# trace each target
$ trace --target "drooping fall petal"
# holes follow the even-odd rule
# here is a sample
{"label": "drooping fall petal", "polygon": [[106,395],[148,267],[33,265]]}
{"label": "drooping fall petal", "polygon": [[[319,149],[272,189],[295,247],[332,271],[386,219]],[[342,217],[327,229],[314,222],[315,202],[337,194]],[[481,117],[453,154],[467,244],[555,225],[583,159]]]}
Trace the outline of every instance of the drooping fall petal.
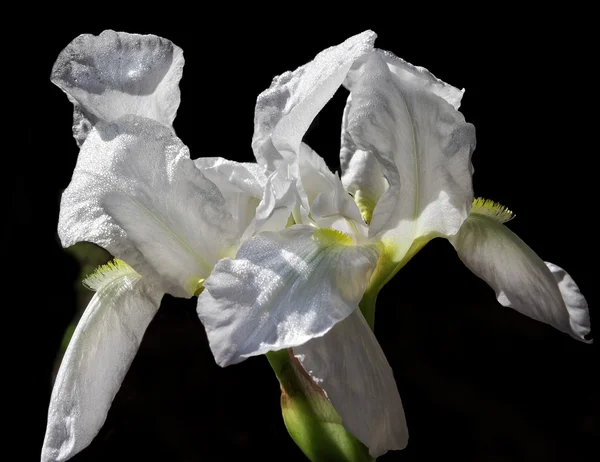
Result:
{"label": "drooping fall petal", "polygon": [[378,252],[372,247],[354,245],[349,237],[332,230],[296,225],[279,232],[266,232],[259,234],[242,245],[235,259],[224,259],[219,261],[204,285],[205,289],[198,299],[198,314],[205,327],[211,348],[218,364],[222,366],[237,363],[248,357],[300,345],[329,331],[333,326],[356,310],[377,262]]}
{"label": "drooping fall petal", "polygon": [[590,323],[590,319],[587,301],[581,293],[578,287],[572,278],[565,270],[554,264],[549,262],[544,262],[554,277],[560,291],[564,303],[569,315],[569,320],[572,332],[576,334],[579,339],[583,338],[591,331]]}
{"label": "drooping fall petal", "polygon": [[54,386],[49,407],[47,428],[41,456],[42,462],[57,462],[69,459],[90,444],[103,425],[112,402],[136,354],[146,329],[159,308],[162,294],[132,269],[120,261],[114,269],[102,278],[102,283],[86,309],[74,332],[62,361]]}
{"label": "drooping fall petal", "polygon": [[579,340],[586,342],[584,336],[590,332],[590,322],[587,304],[573,280],[563,269],[550,263],[544,263],[536,253],[502,223],[502,218],[488,215],[474,209],[464,223],[457,235],[450,239],[461,260],[473,273],[485,281],[493,288],[500,303],[536,320],[549,324]]}
{"label": "drooping fall petal", "polygon": [[342,419],[343,426],[368,447],[371,455],[376,458],[389,450],[405,448],[408,441],[408,432],[402,404],[393,375],[392,370],[376,338],[359,310],[337,324],[326,334],[293,349],[294,353],[313,380],[322,388]]}
{"label": "drooping fall petal", "polygon": [[167,127],[145,117],[126,116],[112,124],[99,123],[92,131],[82,147],[71,183],[62,196],[58,230],[62,244],[66,247],[83,240],[95,243],[129,264],[141,274],[161,286],[165,292],[178,296],[192,296],[197,289],[198,281],[207,277],[215,263],[227,253],[229,247],[237,244],[238,234],[234,221],[218,188],[203,176],[190,158],[188,149]]}

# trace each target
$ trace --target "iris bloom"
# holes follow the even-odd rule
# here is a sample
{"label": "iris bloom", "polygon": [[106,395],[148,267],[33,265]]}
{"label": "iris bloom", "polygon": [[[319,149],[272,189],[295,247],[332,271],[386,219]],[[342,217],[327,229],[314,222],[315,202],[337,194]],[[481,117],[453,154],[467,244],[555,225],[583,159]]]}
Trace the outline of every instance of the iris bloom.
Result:
{"label": "iris bloom", "polygon": [[[290,349],[307,373],[326,394],[348,429],[376,455],[406,446],[408,435],[404,414],[392,371],[371,330],[375,298],[380,289],[430,238],[448,237],[468,266],[497,290],[501,302],[581,338],[589,329],[586,303],[569,276],[557,267],[548,267],[501,224],[508,212],[489,202],[472,204],[470,157],[475,145],[474,130],[457,110],[462,92],[390,54],[373,48],[375,35],[367,31],[321,53],[309,64],[278,77],[257,101],[253,144],[258,164],[240,164],[216,158],[193,160],[171,127],[179,102],[178,84],[184,63],[181,50],[166,39],[107,31],[97,37],[81,35],[60,54],[51,77],[75,105],[74,135],[81,149],[73,177],[62,198],[58,232],[64,247],[86,240],[102,246],[118,259],[87,279],[87,284],[97,291],[77,327],[62,362],[52,395],[42,461],[66,460],[88,445],[103,424],[111,402],[165,293],[188,298],[199,293],[198,310],[217,362],[223,366],[272,351]],[[312,120],[343,83],[351,92],[342,122],[342,179],[338,178],[302,139]]]}
{"label": "iris bloom", "polygon": [[[582,340],[590,330],[587,304],[570,276],[558,266],[544,262],[503,224],[513,215],[502,206],[482,199],[473,200],[471,155],[475,146],[475,131],[458,110],[463,92],[388,52],[373,48],[375,34],[366,31],[318,54],[314,60],[292,72],[287,72],[274,79],[270,88],[259,96],[256,107],[253,149],[258,162],[268,170],[265,195],[255,213],[258,224],[277,215],[292,216],[294,224],[281,231],[261,233],[241,245],[236,257],[219,260],[205,284],[205,291],[199,296],[198,309],[217,362],[224,366],[252,356],[289,348],[318,386],[322,388],[341,417],[344,426],[369,448],[373,457],[406,446],[408,437],[403,410],[391,370],[372,332],[374,303],[379,290],[418,250],[435,237],[448,238],[467,267],[495,289],[499,302]],[[342,84],[350,91],[342,121],[341,148],[342,179],[328,169],[323,159],[301,140],[314,118]]]}
{"label": "iris bloom", "polygon": [[119,259],[99,269],[85,281],[96,292],[76,328],[61,364],[54,386],[49,408],[47,429],[42,452],[42,461],[65,461],[87,446],[101,428],[111,403],[136,353],[145,330],[155,314],[165,293],[188,298],[198,293],[216,262],[225,255],[234,255],[247,229],[252,227],[256,206],[262,196],[266,179],[262,168],[256,164],[240,164],[216,158],[192,161],[187,148],[175,134],[171,125],[180,101],[179,83],[184,62],[181,49],[169,41],[152,35],[138,35],[106,31],[99,36],[81,35],[61,52],[52,70],[52,81],[62,89],[74,104],[74,135],[81,149],[71,182],[62,197],[58,229],[61,244],[66,247],[81,241],[97,243]]}

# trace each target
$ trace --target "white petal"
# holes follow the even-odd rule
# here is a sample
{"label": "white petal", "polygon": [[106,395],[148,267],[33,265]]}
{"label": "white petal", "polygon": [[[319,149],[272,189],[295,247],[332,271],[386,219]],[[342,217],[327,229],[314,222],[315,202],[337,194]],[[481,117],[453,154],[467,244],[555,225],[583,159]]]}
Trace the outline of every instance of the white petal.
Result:
{"label": "white petal", "polygon": [[342,83],[353,62],[372,48],[376,35],[370,30],[349,38],[341,44],[327,49],[318,54],[314,60],[292,72],[287,72],[275,78],[269,88],[258,96],[255,112],[255,127],[252,145],[257,161],[273,172],[286,159],[294,158],[298,154],[303,137],[315,117],[334,94]]}
{"label": "white petal", "polygon": [[341,180],[346,190],[350,193],[354,195],[359,191],[367,196],[373,203],[377,203],[379,199],[388,188],[388,184],[383,174],[381,167],[374,154],[368,151],[360,150],[355,144],[351,135],[347,132],[348,116],[352,101],[352,95],[349,95],[344,112],[342,123],[342,130],[340,155],[342,174]]}
{"label": "white petal", "polygon": [[[343,226],[345,219],[348,219],[361,229],[365,236],[367,231],[364,221],[356,204],[344,188],[340,179],[336,174],[332,173],[320,156],[306,144],[302,142],[299,155],[299,169],[302,188],[306,195],[312,220],[320,227],[331,227],[340,220]],[[346,228],[339,231],[347,232]]]}
{"label": "white petal", "polygon": [[63,246],[67,247],[81,241],[89,241],[104,247],[113,255],[128,263],[141,274],[160,284],[164,291],[177,296],[193,296],[198,280],[207,277],[215,263],[227,252],[228,247],[237,244],[237,230],[223,198],[216,186],[205,178],[189,157],[188,150],[169,128],[149,119],[127,115],[114,124],[99,123],[92,131],[82,147],[72,181],[63,194],[59,219],[59,233]]}
{"label": "white petal", "polygon": [[298,163],[302,139],[314,118],[334,94],[342,83],[354,61],[372,49],[375,36],[373,32],[367,31],[350,38],[341,44],[327,49],[318,54],[314,60],[292,72],[287,72],[275,78],[269,88],[258,96],[255,112],[255,126],[252,145],[256,160],[273,173],[266,185],[265,196],[257,209],[257,229],[265,229],[270,227],[266,222],[275,220],[279,223],[293,213],[296,223],[309,223],[308,200],[299,177],[300,173]]}
{"label": "white petal", "polygon": [[[298,224],[313,224],[325,228],[332,227],[346,233],[366,237],[367,229],[359,210],[352,198],[345,190],[338,176],[330,171],[321,157],[303,142],[300,149],[296,162],[282,164],[268,177],[263,198],[256,211],[256,230],[282,229],[291,213]],[[279,228],[272,227],[275,222],[279,224]]]}
{"label": "white petal", "polygon": [[466,217],[472,201],[471,164],[470,159],[475,143],[474,127],[464,121],[464,117],[450,104],[434,92],[426,79],[416,78],[408,72],[392,73],[381,52],[373,52],[362,63],[358,63],[347,83],[352,93],[347,120],[347,130],[358,149],[371,152],[375,155],[389,184],[389,188],[380,198],[374,211],[369,233],[371,237],[383,233],[398,245],[396,259],[400,259],[418,236],[449,236],[455,234]]}
{"label": "white petal", "polygon": [[[295,213],[302,200],[299,195],[298,184],[294,177],[294,174],[290,174],[289,169],[297,166],[297,163],[295,166],[283,165],[268,176],[265,186],[264,195],[257,208],[256,213],[256,231],[262,230],[273,229],[272,223],[276,224],[275,230],[284,228],[291,213]],[[302,223],[303,219],[298,221]]]}
{"label": "white petal", "polygon": [[471,213],[456,236],[450,238],[460,258],[473,273],[488,283],[494,290],[500,303],[532,318],[548,324],[584,342],[583,336],[590,331],[589,318],[587,304],[572,280],[563,270],[551,264],[547,266],[523,241],[505,226],[493,218],[483,215]]}
{"label": "white petal", "polygon": [[133,271],[117,277],[97,292],[86,309],[74,332],[61,364],[53,389],[49,408],[47,428],[41,456],[42,462],[61,461],[67,460],[89,445],[103,425],[112,402],[136,354],[146,329],[159,307],[162,294]]}
{"label": "white petal", "polygon": [[333,174],[326,164],[323,158],[319,155],[305,143],[301,143],[299,154],[299,166],[303,189],[306,194],[309,204],[313,203],[319,194],[339,188],[343,188],[339,179],[335,174]]}
{"label": "white petal", "polygon": [[416,86],[420,87],[442,98],[454,107],[458,111],[465,90],[460,90],[448,84],[437,78],[424,67],[414,66],[390,52],[381,50],[380,52],[390,71],[396,75],[400,81]]}
{"label": "white petal", "polygon": [[198,314],[206,329],[211,348],[218,364],[223,366],[239,362],[248,357],[299,345],[315,337],[321,336],[356,309],[378,260],[378,252],[372,247],[346,245],[350,239],[346,236],[343,245],[334,230],[316,230],[310,226],[297,225],[276,233],[268,232],[261,233],[242,245],[235,260],[225,259],[218,262],[205,284],[205,290],[198,298]]}
{"label": "white petal", "polygon": [[590,323],[590,319],[587,301],[581,293],[578,287],[570,275],[562,268],[550,262],[544,262],[554,277],[560,291],[564,303],[569,315],[569,320],[572,332],[577,338],[581,339],[590,332],[591,328]]}
{"label": "white petal", "polygon": [[75,106],[74,121],[74,135],[79,144],[83,143],[91,127],[99,121],[111,122],[127,114],[139,115],[150,118],[170,127],[175,117],[180,101],[179,82],[184,64],[183,51],[168,40],[152,35],[140,35],[108,30],[97,36],[87,34],[78,36],[59,55],[53,67],[51,80],[66,93]]}
{"label": "white petal", "polygon": [[194,160],[194,164],[201,170],[205,177],[212,181],[223,193],[237,192],[244,193],[253,197],[258,198],[262,197],[267,177],[267,173],[265,168],[255,163],[241,163],[232,161],[218,157],[205,157]]}
{"label": "white petal", "polygon": [[293,349],[294,353],[310,376],[326,393],[342,420],[343,426],[368,447],[372,457],[379,457],[389,450],[406,448],[408,440],[408,432],[402,404],[393,375],[393,372],[376,338],[358,309],[353,314],[337,324],[326,334]]}
{"label": "white petal", "polygon": [[267,178],[265,168],[255,163],[239,163],[216,157],[214,158],[199,158],[194,161],[195,165],[200,169],[204,176],[216,185],[227,202],[227,207],[237,225],[240,236],[246,232],[251,235],[255,231],[253,225],[257,207],[264,194]]}

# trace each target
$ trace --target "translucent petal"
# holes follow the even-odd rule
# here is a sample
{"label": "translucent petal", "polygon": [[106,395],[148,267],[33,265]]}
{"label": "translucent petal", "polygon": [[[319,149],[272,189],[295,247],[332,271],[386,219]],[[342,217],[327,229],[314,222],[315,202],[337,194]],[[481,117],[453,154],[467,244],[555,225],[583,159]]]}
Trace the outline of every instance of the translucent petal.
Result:
{"label": "translucent petal", "polygon": [[94,296],[85,311],[74,332],[61,364],[53,389],[49,408],[47,428],[42,451],[42,462],[66,461],[89,445],[103,425],[112,402],[136,354],[146,329],[159,308],[162,294],[131,269],[107,280]]}
{"label": "translucent petal", "polygon": [[326,334],[293,349],[295,355],[314,381],[324,390],[340,416],[344,427],[368,447],[373,457],[379,457],[389,450],[406,448],[408,440],[408,432],[402,404],[393,375],[393,372],[376,338],[359,310],[337,324]]}
{"label": "translucent petal", "polygon": [[392,257],[398,261],[408,250],[417,237],[451,236],[457,232],[468,213],[472,199],[471,165],[470,158],[475,145],[475,131],[472,125],[465,122],[462,115],[433,89],[430,81],[406,71],[395,73],[391,71],[386,60],[388,56],[379,52],[372,52],[368,57],[356,65],[346,83],[351,91],[351,97],[347,111],[347,130],[358,150],[374,153],[390,186],[377,202],[369,231],[369,236],[383,235],[397,244],[397,255]]}
{"label": "translucent petal", "polygon": [[51,80],[64,91],[75,106],[73,131],[78,144],[82,144],[91,128],[99,121],[111,122],[127,114],[139,115],[150,118],[170,127],[175,117],[180,101],[179,80],[181,79],[184,62],[182,50],[168,40],[152,35],[142,35],[106,30],[98,36],[86,34],[78,36],[59,54],[52,71]]}
{"label": "translucent petal", "polygon": [[62,244],[66,247],[81,241],[90,241],[103,247],[161,286],[165,292],[178,296],[194,295],[199,280],[207,277],[217,260],[227,253],[230,246],[237,245],[238,234],[234,221],[218,188],[205,178],[189,157],[188,150],[169,128],[149,119],[133,116],[126,116],[115,123],[107,124],[99,123],[92,131],[82,147],[72,180],[62,197],[58,231]]}
{"label": "translucent petal", "polygon": [[276,233],[264,232],[243,244],[234,260],[225,258],[218,263],[204,285],[205,289],[198,299],[198,314],[206,329],[211,348],[218,364],[223,366],[239,362],[248,357],[299,345],[324,334],[355,310],[366,288],[377,262],[378,254],[374,247],[354,246],[350,238],[332,230],[316,230],[310,226],[296,225]]}
{"label": "translucent petal", "polygon": [[585,341],[584,337],[590,330],[590,325],[587,304],[570,276],[556,265],[546,264],[517,236],[504,225],[493,218],[485,215],[471,214],[459,231],[451,240],[460,258],[473,273],[488,283],[494,290],[500,303],[532,318],[548,324],[580,340]]}

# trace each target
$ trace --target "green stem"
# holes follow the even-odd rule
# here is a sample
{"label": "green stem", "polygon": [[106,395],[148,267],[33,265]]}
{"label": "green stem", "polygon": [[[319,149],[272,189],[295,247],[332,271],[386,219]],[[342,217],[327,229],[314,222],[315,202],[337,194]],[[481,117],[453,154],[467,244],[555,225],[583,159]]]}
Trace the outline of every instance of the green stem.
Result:
{"label": "green stem", "polygon": [[285,350],[274,351],[268,352],[266,355],[270,365],[280,383],[284,380],[286,380],[286,370],[289,366],[289,355],[288,351],[284,349]]}
{"label": "green stem", "polygon": [[281,389],[281,404],[284,421],[289,434],[308,459],[314,462],[333,462],[338,461],[361,462],[373,462],[374,460],[369,454],[367,448],[351,434],[345,430],[341,422],[341,418],[323,392],[306,373],[297,359],[293,357],[291,350],[281,350],[267,353],[267,358],[280,383]]}
{"label": "green stem", "polygon": [[384,250],[380,256],[380,260],[371,279],[370,285],[365,292],[359,304],[359,307],[371,330],[374,330],[376,301],[379,293],[386,283],[416,255],[432,237],[423,237],[415,240],[400,262],[395,262],[390,259]]}

